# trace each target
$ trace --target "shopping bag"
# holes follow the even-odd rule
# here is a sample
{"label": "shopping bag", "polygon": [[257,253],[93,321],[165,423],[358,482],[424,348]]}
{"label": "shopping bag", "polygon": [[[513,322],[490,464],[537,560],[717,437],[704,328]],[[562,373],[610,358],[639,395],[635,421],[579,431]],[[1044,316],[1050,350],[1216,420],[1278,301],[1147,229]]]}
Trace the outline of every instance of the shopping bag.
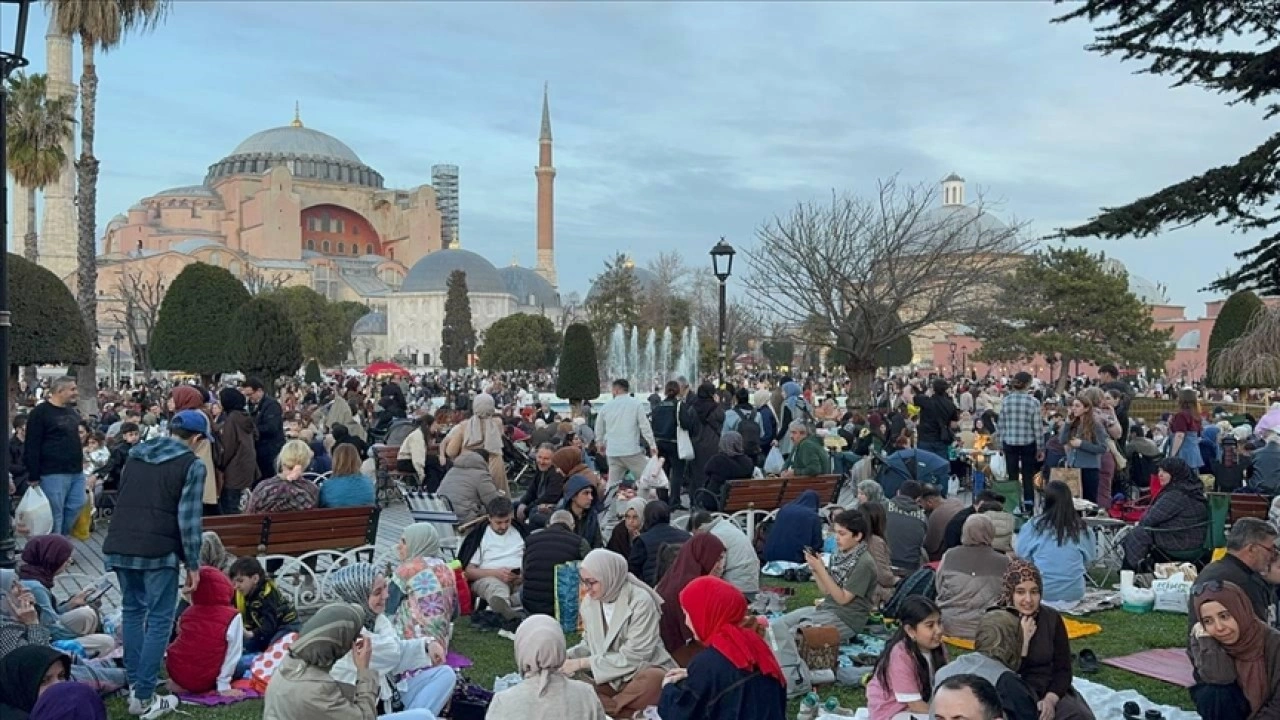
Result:
{"label": "shopping bag", "polygon": [[677,438],[678,458],[684,460],[692,460],[695,456],[695,452],[689,432],[682,428],[677,428]]}
{"label": "shopping bag", "polygon": [[39,486],[33,486],[28,488],[16,510],[15,519],[15,531],[19,534],[29,538],[48,534],[52,531],[53,523],[51,507],[47,497]]}
{"label": "shopping bag", "polygon": [[1061,481],[1068,485],[1074,498],[1082,498],[1082,487],[1081,472],[1079,468],[1065,467],[1053,467],[1050,472],[1050,481]]}
{"label": "shopping bag", "polygon": [[638,489],[642,490],[654,490],[668,488],[669,484],[668,479],[663,469],[663,463],[661,459],[657,457],[651,457],[648,461],[637,483]]}
{"label": "shopping bag", "polygon": [[560,623],[562,630],[567,633],[579,632],[580,575],[579,577],[579,562],[569,562],[555,566],[553,579],[554,585],[556,618]]}
{"label": "shopping bag", "polygon": [[74,538],[81,541],[87,541],[90,537],[92,529],[92,515],[93,505],[90,497],[82,508],[72,529],[70,534]]}
{"label": "shopping bag", "polygon": [[779,447],[772,447],[766,457],[763,470],[766,475],[775,475],[779,474],[784,470],[785,462]]}
{"label": "shopping bag", "polygon": [[1003,481],[1007,476],[1007,466],[1006,459],[1002,452],[991,457],[989,461],[989,466],[990,472],[996,482]]}
{"label": "shopping bag", "polygon": [[1169,578],[1153,581],[1152,586],[1155,599],[1154,610],[1187,614],[1191,589],[1193,584],[1192,580],[1187,580],[1182,573],[1176,573]]}

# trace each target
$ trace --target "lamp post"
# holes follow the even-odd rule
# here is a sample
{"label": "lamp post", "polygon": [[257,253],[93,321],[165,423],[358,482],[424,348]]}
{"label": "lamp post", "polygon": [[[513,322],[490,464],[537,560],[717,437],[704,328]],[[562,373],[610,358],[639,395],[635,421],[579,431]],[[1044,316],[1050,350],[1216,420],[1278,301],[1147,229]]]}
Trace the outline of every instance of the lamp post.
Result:
{"label": "lamp post", "polygon": [[718,340],[719,380],[723,382],[726,369],[725,334],[726,314],[726,282],[731,274],[735,250],[722,236],[719,242],[709,251],[713,261],[713,272],[719,282],[719,317]]}
{"label": "lamp post", "polygon": [[[0,0],[0,396],[5,402],[4,412],[0,414],[0,479],[7,483],[9,476],[9,449],[11,405],[9,401],[10,335],[9,289],[8,285],[7,210],[8,206],[7,191],[8,174],[6,165],[7,81],[13,71],[27,65],[28,61],[23,55],[28,18],[31,0]],[[0,568],[12,568],[14,547],[13,532],[10,521],[10,498],[7,488],[0,492]],[[6,18],[12,9],[17,9],[13,36],[8,35]]]}
{"label": "lamp post", "polygon": [[111,387],[116,390],[120,385],[119,379],[121,368],[119,353],[121,344],[125,338],[119,329],[113,334],[113,343],[110,349],[111,353]]}
{"label": "lamp post", "polygon": [[957,343],[953,341],[949,343],[950,357],[950,370],[953,375],[958,367],[956,363]]}

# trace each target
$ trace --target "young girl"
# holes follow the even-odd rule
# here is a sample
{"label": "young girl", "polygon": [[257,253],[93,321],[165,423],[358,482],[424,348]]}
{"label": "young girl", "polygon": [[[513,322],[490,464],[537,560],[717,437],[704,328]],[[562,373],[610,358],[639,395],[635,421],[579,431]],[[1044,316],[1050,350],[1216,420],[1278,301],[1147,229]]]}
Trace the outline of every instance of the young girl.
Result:
{"label": "young girl", "polygon": [[922,596],[914,595],[905,599],[899,614],[900,627],[887,642],[878,662],[867,690],[868,706],[871,720],[912,720],[929,717],[934,673],[948,661],[942,645],[943,633],[940,609],[934,602]]}

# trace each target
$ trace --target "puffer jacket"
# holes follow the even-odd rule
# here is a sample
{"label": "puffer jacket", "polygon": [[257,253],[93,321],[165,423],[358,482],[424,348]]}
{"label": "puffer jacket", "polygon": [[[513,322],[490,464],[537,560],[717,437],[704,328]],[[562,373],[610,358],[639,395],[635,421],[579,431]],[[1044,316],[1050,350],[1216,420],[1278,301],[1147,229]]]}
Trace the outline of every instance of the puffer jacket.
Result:
{"label": "puffer jacket", "polygon": [[441,482],[439,493],[449,500],[460,524],[465,524],[476,518],[486,514],[486,507],[489,502],[502,494],[498,489],[489,473],[489,466],[481,456],[472,452],[463,452],[457,458]]}
{"label": "puffer jacket", "polygon": [[941,610],[943,623],[948,635],[972,639],[976,633],[979,621],[986,610],[995,605],[1002,590],[1001,580],[1009,562],[1008,557],[987,546],[960,546],[948,550],[944,555],[935,576],[936,600]]}

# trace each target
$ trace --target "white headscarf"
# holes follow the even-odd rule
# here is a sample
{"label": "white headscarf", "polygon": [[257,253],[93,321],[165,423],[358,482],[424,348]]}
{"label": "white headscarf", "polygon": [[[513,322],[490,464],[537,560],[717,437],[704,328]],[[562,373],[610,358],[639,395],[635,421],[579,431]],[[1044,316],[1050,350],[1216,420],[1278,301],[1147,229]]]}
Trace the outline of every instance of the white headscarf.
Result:
{"label": "white headscarf", "polygon": [[617,553],[604,549],[594,549],[583,559],[581,567],[587,570],[601,585],[602,592],[601,603],[615,602],[625,585],[630,584],[634,589],[648,593],[659,606],[664,601],[653,589],[630,573],[627,559]]}
{"label": "white headscarf", "polygon": [[525,680],[535,682],[537,686],[537,697],[542,697],[546,691],[551,677],[559,672],[566,660],[566,643],[564,634],[559,623],[548,615],[532,615],[521,622],[515,634],[514,647],[515,657],[518,668]]}
{"label": "white headscarf", "polygon": [[494,418],[496,405],[492,395],[482,393],[474,398],[472,405],[472,414],[467,423],[463,440],[464,448],[473,449],[481,448],[491,454],[503,452],[503,446],[500,421],[495,422]]}

